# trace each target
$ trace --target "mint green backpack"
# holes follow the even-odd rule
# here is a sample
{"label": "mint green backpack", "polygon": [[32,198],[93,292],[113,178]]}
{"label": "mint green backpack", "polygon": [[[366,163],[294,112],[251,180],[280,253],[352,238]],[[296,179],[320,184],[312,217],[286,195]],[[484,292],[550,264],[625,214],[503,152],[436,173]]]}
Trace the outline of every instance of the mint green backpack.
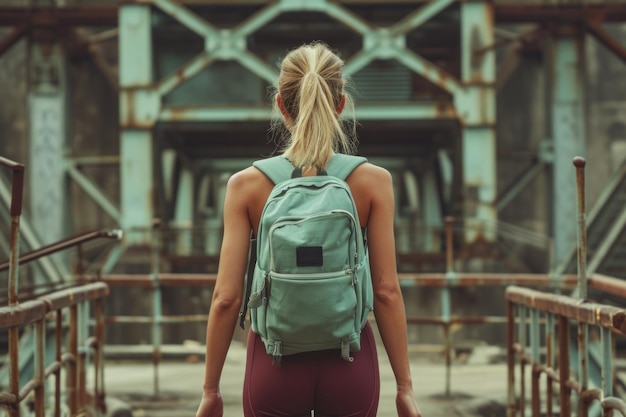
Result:
{"label": "mint green backpack", "polygon": [[267,175],[275,184],[263,210],[256,239],[256,264],[253,269],[250,293],[247,306],[250,310],[252,330],[261,336],[268,354],[272,354],[274,363],[280,363],[281,356],[304,352],[337,348],[344,360],[353,361],[350,352],[360,350],[360,333],[367,321],[369,312],[373,310],[373,293],[368,255],[354,201],[345,179],[366,158],[335,154],[328,163],[326,172],[321,172],[316,176],[302,177],[286,158],[279,156],[255,162],[254,166]]}

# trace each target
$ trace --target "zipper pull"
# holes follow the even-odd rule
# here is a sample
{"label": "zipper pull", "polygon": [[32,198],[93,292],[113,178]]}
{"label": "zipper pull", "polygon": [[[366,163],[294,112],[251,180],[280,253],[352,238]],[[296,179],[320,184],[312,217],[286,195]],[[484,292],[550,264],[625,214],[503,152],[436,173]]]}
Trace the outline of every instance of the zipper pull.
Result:
{"label": "zipper pull", "polygon": [[346,276],[347,275],[351,275],[352,277],[352,278],[351,282],[353,286],[357,284],[358,280],[356,274],[356,270],[354,269],[349,269],[345,271]]}

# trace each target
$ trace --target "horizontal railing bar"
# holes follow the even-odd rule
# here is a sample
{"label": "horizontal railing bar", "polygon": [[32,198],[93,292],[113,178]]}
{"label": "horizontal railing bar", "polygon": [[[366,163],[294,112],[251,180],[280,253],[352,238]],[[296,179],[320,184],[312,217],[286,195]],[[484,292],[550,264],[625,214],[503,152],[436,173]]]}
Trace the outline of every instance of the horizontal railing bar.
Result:
{"label": "horizontal railing bar", "polygon": [[43,319],[49,312],[58,310],[85,301],[103,297],[109,294],[109,289],[107,283],[97,282],[55,292],[36,299],[27,301],[17,305],[0,307],[0,328],[6,328],[27,325]]}
{"label": "horizontal railing bar", "polygon": [[[122,238],[122,232],[116,228],[112,230],[94,231],[68,238],[40,248],[22,255],[19,257],[18,262],[21,265],[51,254],[100,238],[106,238],[118,240]],[[9,269],[10,262],[8,260],[0,263],[0,272]]]}
{"label": "horizontal railing bar", "polygon": [[616,307],[593,303],[582,302],[567,296],[556,294],[550,294],[525,288],[515,286],[511,286],[506,289],[505,295],[506,299],[512,302],[571,319],[584,323],[617,330],[623,334],[626,334],[626,311]]}
{"label": "horizontal railing bar", "polygon": [[[518,284],[542,286],[549,286],[561,288],[574,288],[577,281],[576,275],[565,275],[556,280],[550,274],[531,274],[471,273],[455,273],[452,277],[446,273],[399,273],[398,278],[403,281],[412,281],[417,285],[432,287],[459,287],[480,285],[485,286],[502,286]],[[210,286],[215,284],[217,277],[215,273],[205,274],[181,273],[160,273],[156,275],[148,273],[144,274],[111,274],[100,277],[95,275],[82,275],[81,282],[103,281],[113,287],[133,286],[146,287],[153,287],[157,283],[162,287],[171,286],[189,285],[198,286]]]}
{"label": "horizontal railing bar", "polygon": [[407,317],[407,324],[430,324],[434,325],[451,324],[478,324],[501,323],[507,323],[507,318],[503,316],[487,316],[465,317],[453,317],[448,318],[438,317]]}
{"label": "horizontal railing bar", "polygon": [[161,319],[156,319],[150,316],[109,316],[105,318],[105,322],[108,324],[139,323],[146,324],[171,324],[193,322],[204,322],[208,319],[206,313],[201,315],[187,315],[165,316],[161,316]]}

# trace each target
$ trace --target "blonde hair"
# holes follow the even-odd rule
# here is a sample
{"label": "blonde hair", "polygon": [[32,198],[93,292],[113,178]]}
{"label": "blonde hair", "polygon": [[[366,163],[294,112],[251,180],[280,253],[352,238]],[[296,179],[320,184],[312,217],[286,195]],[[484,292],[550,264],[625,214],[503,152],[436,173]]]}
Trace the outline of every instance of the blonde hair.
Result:
{"label": "blonde hair", "polygon": [[344,90],[346,81],[343,75],[344,62],[323,43],[306,44],[288,53],[282,62],[277,87],[277,93],[281,98],[285,113],[284,122],[289,134],[283,154],[297,167],[312,166],[323,169],[334,152],[352,153],[354,145],[344,130],[338,110],[345,96],[345,105],[353,107],[352,99]]}

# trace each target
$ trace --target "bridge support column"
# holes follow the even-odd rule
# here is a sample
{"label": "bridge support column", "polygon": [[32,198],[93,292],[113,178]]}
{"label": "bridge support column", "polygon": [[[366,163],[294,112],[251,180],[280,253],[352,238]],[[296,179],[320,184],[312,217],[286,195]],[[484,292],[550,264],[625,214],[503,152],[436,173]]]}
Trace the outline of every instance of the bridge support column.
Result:
{"label": "bridge support column", "polygon": [[554,240],[554,262],[557,266],[562,262],[577,241],[576,220],[577,216],[576,199],[576,188],[572,160],[576,156],[584,156],[586,133],[584,103],[584,33],[580,28],[573,26],[563,26],[558,28],[549,44],[548,55],[552,81],[551,103],[552,111],[551,121],[554,154],[553,167],[553,189],[552,228]]}
{"label": "bridge support column", "polygon": [[[151,227],[155,214],[154,194],[155,190],[153,168],[153,127],[158,117],[160,98],[152,89],[153,75],[151,21],[150,5],[134,4],[121,4],[119,10],[119,56],[120,102],[120,146],[121,226],[126,231],[125,236],[126,244],[149,244]],[[132,232],[132,229],[145,231],[141,233]]]}
{"label": "bridge support column", "polygon": [[495,54],[492,47],[494,43],[494,21],[492,4],[486,1],[468,1],[461,4],[462,80],[464,89],[455,95],[455,103],[462,124],[463,180],[463,195],[464,199],[463,216],[466,222],[465,236],[466,242],[472,242],[480,238],[489,241],[494,241],[497,234],[497,213],[495,205],[496,191],[496,157],[495,119],[496,115],[495,100]]}

